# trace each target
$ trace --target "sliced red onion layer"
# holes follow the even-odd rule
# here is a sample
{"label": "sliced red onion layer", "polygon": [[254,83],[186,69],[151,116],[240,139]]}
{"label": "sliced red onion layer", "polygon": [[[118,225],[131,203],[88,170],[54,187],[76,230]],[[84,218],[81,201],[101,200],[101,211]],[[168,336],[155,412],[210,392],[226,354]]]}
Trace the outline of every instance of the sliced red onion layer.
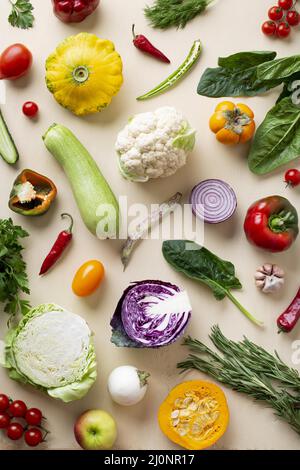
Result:
{"label": "sliced red onion layer", "polygon": [[176,286],[166,282],[160,281],[142,281],[134,284],[128,289],[123,299],[121,310],[121,315],[123,327],[130,339],[138,343],[144,347],[157,347],[164,346],[173,342],[183,334],[191,315],[191,306],[186,291],[182,291]]}
{"label": "sliced red onion layer", "polygon": [[215,179],[209,179],[204,181],[203,181],[194,187],[190,196],[190,202],[193,214],[208,223],[215,224],[223,222],[231,217],[237,209],[237,199],[234,191],[229,184],[221,180]]}

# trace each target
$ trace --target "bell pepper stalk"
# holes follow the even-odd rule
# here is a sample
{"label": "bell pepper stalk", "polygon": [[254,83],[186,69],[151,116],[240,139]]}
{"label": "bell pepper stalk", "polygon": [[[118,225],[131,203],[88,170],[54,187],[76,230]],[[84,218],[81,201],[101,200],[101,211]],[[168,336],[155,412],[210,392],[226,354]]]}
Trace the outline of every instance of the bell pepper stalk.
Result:
{"label": "bell pepper stalk", "polygon": [[264,198],[251,205],[247,212],[244,224],[244,230],[247,238],[250,243],[268,251],[273,252],[281,252],[288,249],[295,240],[299,232],[298,223],[298,217],[296,209],[286,198],[276,195]]}
{"label": "bell pepper stalk", "polygon": [[62,21],[66,23],[77,23],[81,22],[95,11],[99,5],[100,0],[52,0],[54,14]]}
{"label": "bell pepper stalk", "polygon": [[27,216],[38,216],[44,214],[49,209],[57,194],[57,190],[55,185],[49,178],[32,170],[26,169],[21,172],[21,174],[15,179],[11,193],[10,192],[9,206],[11,210],[19,214]]}

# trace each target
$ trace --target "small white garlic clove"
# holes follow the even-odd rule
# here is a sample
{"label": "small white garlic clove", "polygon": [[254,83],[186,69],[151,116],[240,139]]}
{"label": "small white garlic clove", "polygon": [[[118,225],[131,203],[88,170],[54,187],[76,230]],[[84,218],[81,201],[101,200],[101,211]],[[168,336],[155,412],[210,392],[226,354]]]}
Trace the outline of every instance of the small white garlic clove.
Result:
{"label": "small white garlic clove", "polygon": [[267,263],[262,266],[258,268],[255,274],[255,283],[258,288],[264,293],[272,293],[277,291],[283,287],[284,281],[284,276],[285,276],[284,272],[281,268],[276,265],[274,265]]}

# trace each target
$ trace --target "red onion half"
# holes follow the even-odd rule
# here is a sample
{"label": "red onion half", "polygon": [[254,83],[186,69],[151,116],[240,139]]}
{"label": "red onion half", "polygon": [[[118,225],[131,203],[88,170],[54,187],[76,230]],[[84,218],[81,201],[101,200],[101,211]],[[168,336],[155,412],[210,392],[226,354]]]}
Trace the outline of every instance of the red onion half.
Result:
{"label": "red onion half", "polygon": [[215,224],[223,222],[231,217],[237,209],[237,199],[234,190],[224,181],[216,179],[209,179],[204,181],[203,181],[194,187],[190,196],[190,202],[193,214],[208,223]]}

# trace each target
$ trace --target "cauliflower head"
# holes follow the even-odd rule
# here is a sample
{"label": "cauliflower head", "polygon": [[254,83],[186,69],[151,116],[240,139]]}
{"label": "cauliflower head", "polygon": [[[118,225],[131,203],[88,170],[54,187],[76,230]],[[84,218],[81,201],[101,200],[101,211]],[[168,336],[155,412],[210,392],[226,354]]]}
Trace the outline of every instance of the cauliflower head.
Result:
{"label": "cauliflower head", "polygon": [[195,130],[191,128],[188,122],[181,113],[172,107],[161,107],[155,111],[138,114],[132,118],[122,131],[118,134],[115,146],[119,159],[119,166],[121,173],[126,179],[136,182],[146,182],[152,178],[156,178],[167,177],[174,174],[177,170],[185,165],[189,152],[193,150],[195,143]]}

